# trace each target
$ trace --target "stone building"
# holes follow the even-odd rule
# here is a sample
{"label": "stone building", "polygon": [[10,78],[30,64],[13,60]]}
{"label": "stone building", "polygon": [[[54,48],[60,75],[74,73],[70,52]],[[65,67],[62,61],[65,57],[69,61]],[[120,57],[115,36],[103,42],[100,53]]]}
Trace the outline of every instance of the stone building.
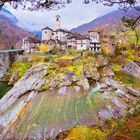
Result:
{"label": "stone building", "polygon": [[36,51],[40,50],[39,49],[39,47],[41,43],[40,39],[39,39],[35,37],[25,37],[27,38],[23,38],[22,47],[22,48],[26,53],[30,53]]}
{"label": "stone building", "polygon": [[[101,51],[100,46],[100,36],[99,32],[95,31],[89,31],[88,36],[83,35],[76,33],[74,33],[65,29],[61,28],[61,17],[57,15],[55,21],[55,30],[52,29],[48,27],[43,28],[42,31],[42,41],[47,41],[45,42],[51,43],[51,47],[53,43],[54,45],[60,47],[58,48],[69,49],[86,50],[90,50],[98,52],[99,51]],[[56,44],[57,42],[58,44],[58,45]]]}

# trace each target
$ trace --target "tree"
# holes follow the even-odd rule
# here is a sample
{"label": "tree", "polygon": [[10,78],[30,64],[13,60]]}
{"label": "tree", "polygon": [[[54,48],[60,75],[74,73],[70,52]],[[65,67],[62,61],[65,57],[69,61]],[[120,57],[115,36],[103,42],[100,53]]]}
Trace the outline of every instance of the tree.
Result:
{"label": "tree", "polygon": [[136,18],[138,19],[127,18],[129,17],[123,17],[122,20],[124,24],[125,27],[126,25],[126,27],[131,29],[131,30],[135,32],[136,39],[135,46],[138,44],[139,39],[139,35],[136,28],[139,23],[138,20],[139,22],[139,17]]}
{"label": "tree", "polygon": [[48,45],[46,44],[42,44],[39,46],[39,50],[43,52],[47,52],[51,50],[50,49]]}
{"label": "tree", "polygon": [[[30,9],[28,10],[37,10],[41,8],[50,9],[55,7],[60,8],[66,4],[70,3],[73,1],[71,0],[0,0],[0,7],[4,6],[6,4],[4,3],[9,3],[15,8],[19,7],[17,6],[19,5],[23,5],[24,8],[27,7]],[[140,8],[137,7],[138,0],[82,0],[80,1],[84,3],[85,4],[89,4],[90,2],[103,3],[103,4],[108,6],[112,6],[116,4],[117,4],[124,9],[128,9],[129,7],[133,7],[138,10],[140,10]],[[29,7],[27,6],[28,4],[29,6]]]}
{"label": "tree", "polygon": [[[14,7],[12,8],[16,8],[20,5],[22,5],[24,9],[31,10],[31,11],[34,10],[42,9],[55,10],[65,6],[65,4],[71,3],[73,1],[71,0],[0,0],[0,7],[2,7],[7,3],[8,3],[12,6]],[[112,6],[117,4],[122,9],[126,11],[130,8],[132,7],[133,8],[140,12],[140,6],[138,6],[139,2],[138,1],[140,0],[82,0],[80,1],[84,3],[84,4],[88,4],[92,2],[99,3],[101,3],[105,5],[106,6]],[[139,14],[135,20],[136,24],[140,19],[140,16]]]}

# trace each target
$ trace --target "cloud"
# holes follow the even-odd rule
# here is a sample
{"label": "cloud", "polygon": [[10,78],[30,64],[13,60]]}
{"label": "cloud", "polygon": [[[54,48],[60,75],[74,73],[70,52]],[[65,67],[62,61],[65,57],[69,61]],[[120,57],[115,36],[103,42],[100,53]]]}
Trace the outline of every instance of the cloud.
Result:
{"label": "cloud", "polygon": [[19,26],[21,26],[31,31],[37,31],[42,29],[43,27],[48,26],[52,28],[54,28],[54,24],[55,18],[56,15],[60,15],[62,20],[62,24],[61,24],[63,28],[71,29],[85,23],[89,22],[94,19],[98,17],[108,13],[118,8],[114,7],[110,7],[104,6],[101,4],[92,3],[92,2],[89,4],[84,4],[80,1],[82,0],[77,0],[75,1],[74,1],[70,4],[67,5],[63,8],[59,10],[55,11],[46,11],[48,10],[40,11],[35,11],[31,12],[29,11],[25,11],[20,8],[19,8],[16,10],[9,7],[8,8],[17,18],[19,21]]}

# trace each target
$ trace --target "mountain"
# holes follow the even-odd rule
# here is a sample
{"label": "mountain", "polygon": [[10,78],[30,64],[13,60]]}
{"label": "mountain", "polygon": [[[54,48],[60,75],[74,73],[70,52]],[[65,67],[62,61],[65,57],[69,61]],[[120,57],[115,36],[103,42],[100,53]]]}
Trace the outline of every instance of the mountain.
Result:
{"label": "mountain", "polygon": [[20,48],[21,47],[22,39],[25,37],[30,36],[32,35],[28,32],[17,26],[18,21],[16,17],[10,12],[7,10],[3,8],[2,9],[0,12],[0,49],[10,49],[14,47],[16,48]]}
{"label": "mountain", "polygon": [[11,22],[15,24],[19,23],[18,22],[18,20],[11,12],[4,8],[2,8],[0,12],[0,18],[4,20],[6,19],[10,21],[8,22]]}
{"label": "mountain", "polygon": [[104,32],[108,32],[106,33],[122,29],[123,28],[124,28],[123,24],[121,20],[123,16],[130,16],[135,17],[136,15],[140,15],[140,13],[134,9],[132,8],[130,9],[126,12],[122,10],[117,10],[105,15],[95,19],[88,23],[84,24],[72,29],[71,31],[81,33],[85,33],[89,31],[90,30],[95,30],[93,29],[99,30],[97,29],[101,30],[104,30]]}

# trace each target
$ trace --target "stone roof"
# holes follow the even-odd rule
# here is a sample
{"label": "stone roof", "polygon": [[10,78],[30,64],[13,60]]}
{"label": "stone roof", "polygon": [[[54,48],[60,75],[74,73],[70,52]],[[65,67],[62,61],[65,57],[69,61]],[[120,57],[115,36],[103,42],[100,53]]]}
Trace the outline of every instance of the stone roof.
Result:
{"label": "stone roof", "polygon": [[71,33],[71,32],[65,29],[59,28],[60,29],[56,29],[55,32],[59,32],[58,31],[67,33]]}
{"label": "stone roof", "polygon": [[67,44],[67,41],[61,41],[57,39],[51,39],[47,41],[47,43],[54,42],[56,44],[62,45]]}
{"label": "stone roof", "polygon": [[96,30],[91,30],[87,32],[91,33],[89,32],[95,32],[100,33],[100,31]]}
{"label": "stone roof", "polygon": [[75,40],[80,40],[89,39],[90,41],[90,38],[84,35],[78,34],[79,33],[75,33],[73,34],[68,36],[67,38],[70,39],[75,38]]}
{"label": "stone roof", "polygon": [[47,26],[41,30],[51,30],[54,31],[52,29]]}
{"label": "stone roof", "polygon": [[39,38],[33,37],[29,37],[25,40],[28,41],[30,43],[41,43],[41,40]]}

